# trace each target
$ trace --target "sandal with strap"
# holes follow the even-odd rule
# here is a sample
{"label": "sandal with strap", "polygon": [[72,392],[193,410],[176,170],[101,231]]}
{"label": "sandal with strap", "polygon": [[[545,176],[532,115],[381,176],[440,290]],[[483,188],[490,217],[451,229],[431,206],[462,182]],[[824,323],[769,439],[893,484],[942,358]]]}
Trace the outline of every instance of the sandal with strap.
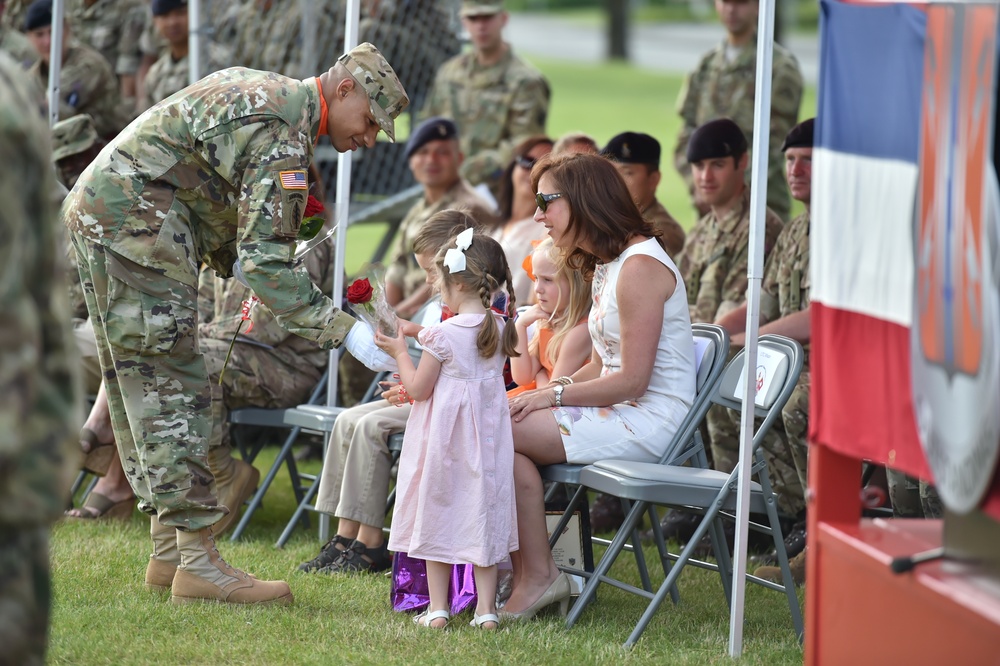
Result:
{"label": "sandal with strap", "polygon": [[[81,507],[64,512],[69,519],[88,520],[111,519],[127,521],[131,516],[135,507],[136,501],[134,496],[117,502],[99,493],[91,491]],[[79,511],[79,515],[73,515],[69,511]]]}
{"label": "sandal with strap", "polygon": [[352,539],[342,536],[338,534],[329,540],[322,548],[319,554],[314,558],[299,565],[298,570],[304,572],[311,573],[319,571],[333,564],[344,555],[343,554],[353,541]]}
{"label": "sandal with strap", "polygon": [[105,475],[112,461],[117,454],[117,448],[114,441],[108,443],[99,441],[97,434],[89,428],[82,428],[79,437],[80,444],[85,456],[81,467],[88,472],[101,477]]}
{"label": "sandal with strap", "polygon": [[[443,629],[447,627],[450,620],[450,615],[449,611],[445,610],[430,611],[429,610],[421,613],[413,618],[414,623],[422,627],[436,629]],[[445,624],[439,627],[435,627],[431,623],[439,619],[445,620]]]}
{"label": "sandal with strap", "polygon": [[376,548],[368,548],[362,541],[354,540],[349,544],[336,561],[318,570],[322,573],[332,574],[345,573],[376,573],[388,570],[392,567],[392,558],[385,543]]}
{"label": "sandal with strap", "polygon": [[[500,626],[500,620],[498,615],[493,613],[487,613],[489,614],[478,615],[474,615],[473,619],[470,622],[470,626],[488,630],[497,630]],[[495,626],[483,626],[488,623],[493,623]]]}

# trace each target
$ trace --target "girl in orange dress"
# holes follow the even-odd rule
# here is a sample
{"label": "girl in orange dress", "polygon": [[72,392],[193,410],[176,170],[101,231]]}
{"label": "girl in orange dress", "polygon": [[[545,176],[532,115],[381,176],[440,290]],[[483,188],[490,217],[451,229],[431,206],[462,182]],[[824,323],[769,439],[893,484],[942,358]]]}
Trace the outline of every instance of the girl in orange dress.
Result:
{"label": "girl in orange dress", "polygon": [[[511,358],[511,374],[518,387],[508,392],[508,397],[513,397],[524,391],[547,385],[551,380],[571,375],[578,370],[591,358],[592,344],[586,324],[592,301],[590,283],[586,281],[580,271],[569,268],[565,263],[562,251],[554,247],[551,239],[545,238],[535,249],[525,262],[525,269],[534,282],[536,303],[520,314],[515,321],[518,338],[517,349],[521,356]],[[529,335],[529,328],[534,324],[534,335]]]}

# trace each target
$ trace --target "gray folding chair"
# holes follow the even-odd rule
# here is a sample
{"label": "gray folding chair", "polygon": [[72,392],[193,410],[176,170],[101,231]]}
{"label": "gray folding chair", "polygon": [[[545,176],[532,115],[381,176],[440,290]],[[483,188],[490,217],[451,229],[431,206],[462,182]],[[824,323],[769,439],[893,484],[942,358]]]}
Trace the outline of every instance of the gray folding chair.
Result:
{"label": "gray folding chair", "polygon": [[[722,511],[734,512],[736,501],[734,494],[739,466],[730,474],[708,469],[606,459],[586,467],[579,473],[582,486],[633,502],[624,522],[567,617],[567,628],[575,623],[601,583],[606,582],[649,599],[649,604],[624,646],[630,647],[636,642],[687,564],[718,569],[727,599],[731,603],[732,561],[722,529]],[[762,335],[759,347],[780,359],[755,407],[755,416],[762,421],[753,436],[754,465],[750,512],[768,515],[768,526],[751,522],[750,528],[772,535],[782,575],[783,586],[748,575],[747,580],[786,593],[796,635],[801,639],[803,632],[801,611],[789,568],[773,492],[760,446],[793,391],[803,364],[803,350],[796,341],[780,336]],[[702,519],[692,537],[677,556],[668,554],[658,524],[653,522],[653,531],[666,576],[655,594],[613,581],[607,574],[635,528],[645,509],[649,504],[677,508],[701,514]],[[711,401],[736,411],[741,409],[742,401],[737,389],[744,364],[745,350],[728,364]],[[718,564],[697,561],[691,558],[697,545],[706,534],[710,537]]]}
{"label": "gray folding chair", "polygon": [[[722,375],[729,349],[729,336],[720,326],[696,323],[692,326],[696,355],[696,392],[692,406],[658,464],[680,465],[695,458],[695,463],[705,467],[707,462],[698,428],[711,404],[711,398]],[[551,483],[546,499],[559,484],[576,488],[559,522],[550,535],[550,548],[554,546],[575,512],[587,510],[586,488],[580,481],[581,471],[587,466],[564,463],[539,467],[543,480]],[[631,527],[631,544],[623,546],[633,552],[644,588],[651,597],[652,587],[642,550],[637,522]],[[610,546],[612,542],[601,538],[593,537],[584,543],[584,570],[562,568],[568,573],[589,578],[593,568],[593,543]],[[647,507],[652,522],[658,526],[659,520],[653,505]],[[624,513],[631,510],[630,500],[622,498]],[[676,589],[672,594],[677,601]]]}

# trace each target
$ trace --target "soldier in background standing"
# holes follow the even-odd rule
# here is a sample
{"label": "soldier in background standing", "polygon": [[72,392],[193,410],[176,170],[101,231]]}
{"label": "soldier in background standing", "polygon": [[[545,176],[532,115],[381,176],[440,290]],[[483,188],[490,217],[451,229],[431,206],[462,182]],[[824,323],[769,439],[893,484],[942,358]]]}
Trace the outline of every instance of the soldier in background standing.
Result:
{"label": "soldier in background standing", "polygon": [[141,0],[67,0],[65,17],[80,42],[89,46],[105,57],[119,81],[123,118],[130,119],[134,114],[137,93],[136,82],[141,57],[139,42],[145,24],[146,8]]}
{"label": "soldier in background standing", "polygon": [[473,51],[459,55],[446,62],[438,72],[427,102],[421,111],[421,117],[441,116],[453,119],[457,124],[465,157],[461,173],[472,185],[487,184],[495,198],[498,194],[500,176],[513,157],[513,147],[528,137],[545,133],[550,93],[549,85],[540,73],[513,53],[510,45],[503,41],[502,31],[509,19],[501,0],[463,0],[460,11],[463,25],[472,40]]}
{"label": "soldier in background standing", "polygon": [[61,515],[78,462],[70,436],[80,418],[79,392],[70,357],[72,348],[65,302],[64,267],[60,260],[56,207],[52,196],[56,186],[49,149],[48,130],[38,113],[39,103],[23,71],[15,62],[0,53],[0,155],[18,158],[0,160],[0,238],[0,254],[5,277],[0,283],[0,297],[9,315],[0,319],[0,503],[0,604],[3,620],[0,624],[0,637],[5,663],[39,666],[44,664],[51,605],[51,574],[48,549],[50,527]]}
{"label": "soldier in background standing", "polygon": [[632,132],[624,132],[613,137],[604,148],[601,153],[612,160],[625,181],[644,218],[653,224],[662,234],[661,238],[671,258],[677,257],[683,248],[685,239],[685,233],[682,227],[656,198],[656,190],[661,180],[660,163],[661,150],[659,142],[653,137],[647,134]]}
{"label": "soldier in background standing", "polygon": [[[151,7],[154,25],[157,33],[167,44],[167,48],[149,70],[143,82],[142,91],[137,108],[140,112],[188,86],[190,77],[189,66],[189,21],[187,0],[152,0]],[[209,56],[204,71],[208,74],[226,66],[229,57],[225,50],[210,41],[206,50]]]}
{"label": "soldier in background standing", "polygon": [[[686,154],[688,141],[695,129],[710,120],[722,117],[730,117],[742,130],[748,145],[753,145],[758,0],[715,0],[716,10],[727,31],[727,37],[721,44],[704,55],[695,70],[689,74],[679,97],[678,110],[683,122],[674,153],[674,165],[688,185],[695,205],[702,216],[707,212],[709,206],[698,198]],[[783,221],[789,219],[790,203],[782,170],[783,158],[780,147],[787,133],[797,121],[803,90],[803,78],[797,61],[793,55],[779,44],[774,44],[769,149],[767,204]]]}
{"label": "soldier in background standing", "polygon": [[[60,72],[60,98],[59,121],[84,113],[89,114],[93,119],[98,135],[106,140],[114,137],[125,125],[117,79],[103,56],[92,48],[81,43],[74,37],[68,25],[64,21],[62,60]],[[48,81],[52,18],[51,0],[35,0],[27,11],[24,26],[27,35],[39,56],[39,60],[28,72],[44,95]]]}

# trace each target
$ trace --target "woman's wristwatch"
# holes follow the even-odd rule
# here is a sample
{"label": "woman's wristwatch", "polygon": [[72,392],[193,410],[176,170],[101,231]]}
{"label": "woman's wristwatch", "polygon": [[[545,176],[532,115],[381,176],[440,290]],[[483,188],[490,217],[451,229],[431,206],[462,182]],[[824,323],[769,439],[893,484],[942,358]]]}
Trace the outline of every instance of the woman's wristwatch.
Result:
{"label": "woman's wristwatch", "polygon": [[556,384],[553,388],[555,396],[555,407],[562,407],[562,395],[566,385],[560,384]]}

